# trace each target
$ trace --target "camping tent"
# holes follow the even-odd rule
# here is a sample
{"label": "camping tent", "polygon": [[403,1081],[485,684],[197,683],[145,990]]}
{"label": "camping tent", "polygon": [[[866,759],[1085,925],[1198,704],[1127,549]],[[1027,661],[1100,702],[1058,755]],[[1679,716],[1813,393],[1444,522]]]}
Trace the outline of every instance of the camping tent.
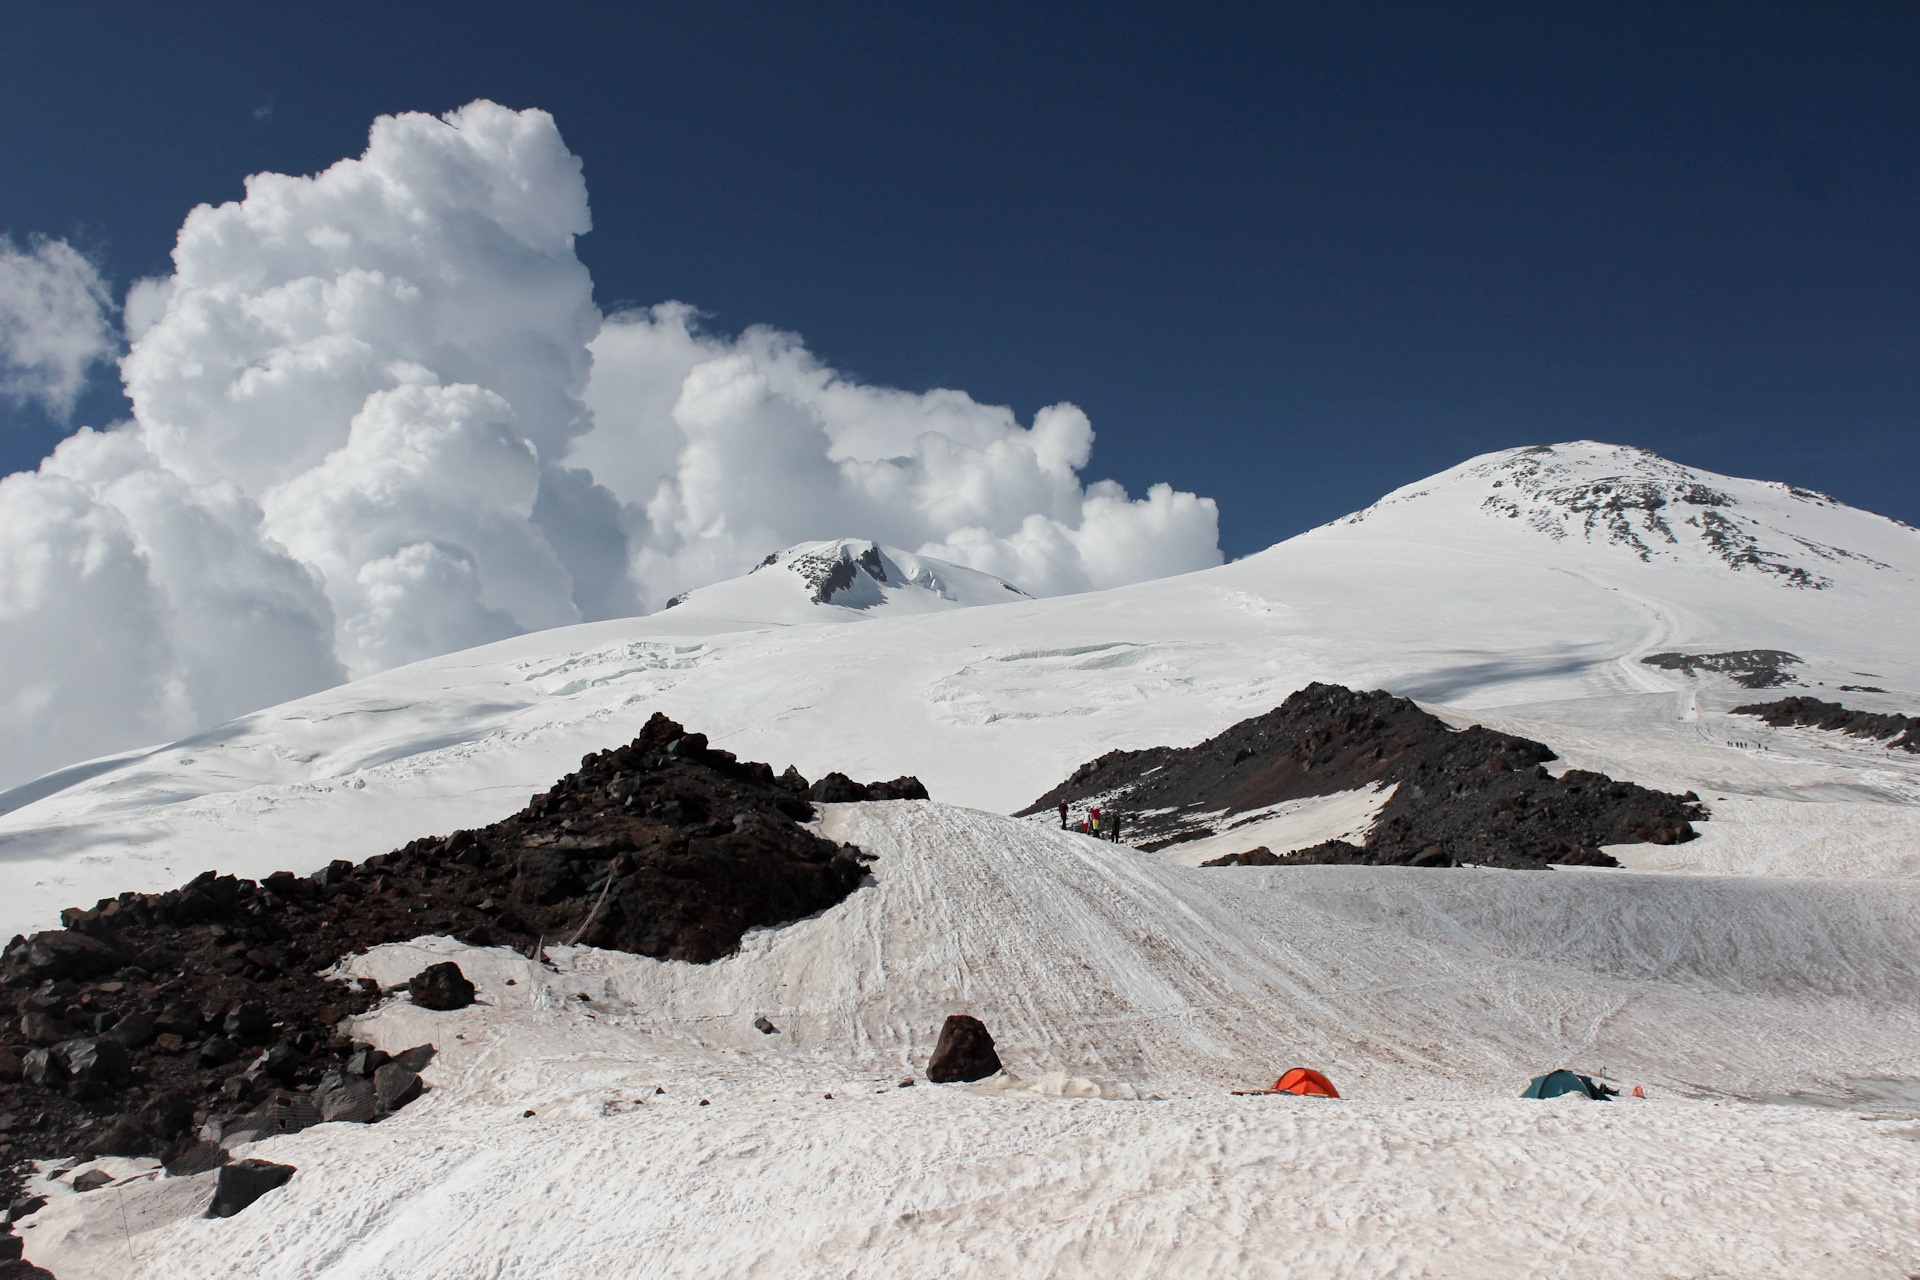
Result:
{"label": "camping tent", "polygon": [[1608,1092],[1588,1077],[1561,1068],[1535,1078],[1521,1096],[1525,1098],[1549,1098],[1571,1093],[1576,1093],[1593,1100],[1607,1100]]}
{"label": "camping tent", "polygon": [[1313,1070],[1296,1067],[1283,1074],[1275,1084],[1274,1091],[1291,1093],[1306,1096],[1315,1096],[1338,1098],[1339,1094],[1332,1083],[1325,1075]]}

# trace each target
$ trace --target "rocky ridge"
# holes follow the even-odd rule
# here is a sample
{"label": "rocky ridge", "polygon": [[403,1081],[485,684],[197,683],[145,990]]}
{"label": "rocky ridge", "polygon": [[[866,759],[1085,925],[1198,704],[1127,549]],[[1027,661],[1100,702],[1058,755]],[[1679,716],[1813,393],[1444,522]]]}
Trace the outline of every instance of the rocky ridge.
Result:
{"label": "rocky ridge", "polygon": [[1576,769],[1555,778],[1542,766],[1556,755],[1543,744],[1476,726],[1457,731],[1404,698],[1317,683],[1298,691],[1272,712],[1246,720],[1194,747],[1111,752],[1084,765],[1027,809],[1025,815],[1094,802],[1125,814],[1130,843],[1152,851],[1231,829],[1234,817],[1292,800],[1375,787],[1394,787],[1360,847],[1336,840],[1281,856],[1258,851],[1278,863],[1340,862],[1434,866],[1474,865],[1538,869],[1553,864],[1617,865],[1599,845],[1637,842],[1678,843],[1695,837],[1691,823],[1707,816],[1694,795],[1672,796]]}
{"label": "rocky ridge", "polygon": [[296,1128],[321,1119],[374,1120],[417,1096],[430,1045],[395,1060],[346,1038],[342,1022],[405,989],[424,1008],[460,1007],[473,992],[453,965],[434,966],[394,992],[337,980],[326,972],[344,954],[432,933],[534,953],[542,942],[571,941],[702,964],[732,952],[746,929],[783,923],[833,906],[863,882],[869,857],[806,829],[818,799],[926,798],[915,778],[862,786],[836,773],[816,784],[710,747],[705,738],[656,713],[632,743],[595,754],[516,814],[484,828],[423,839],[354,865],[342,859],[306,878],[283,871],[256,882],[209,872],[166,894],[130,893],[62,913],[64,928],[13,939],[0,958],[0,1151],[17,1189],[22,1162],[92,1153],[219,1163],[218,1144],[249,1124]]}
{"label": "rocky ridge", "polygon": [[1792,696],[1772,702],[1743,705],[1733,709],[1733,714],[1754,715],[1774,727],[1798,726],[1838,732],[1885,742],[1889,747],[1920,754],[1920,718],[1897,713],[1885,714],[1848,709],[1842,705],[1806,696]]}

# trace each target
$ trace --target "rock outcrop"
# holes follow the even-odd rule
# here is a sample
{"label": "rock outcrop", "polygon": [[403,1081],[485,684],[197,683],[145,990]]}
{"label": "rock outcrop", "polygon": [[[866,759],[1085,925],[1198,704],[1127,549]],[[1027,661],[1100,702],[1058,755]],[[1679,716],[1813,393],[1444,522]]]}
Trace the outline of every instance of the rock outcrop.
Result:
{"label": "rock outcrop", "polygon": [[[1275,858],[1280,863],[1340,862],[1450,866],[1468,863],[1509,868],[1539,868],[1554,864],[1617,865],[1599,845],[1639,842],[1670,844],[1690,840],[1706,812],[1693,795],[1673,796],[1577,769],[1555,778],[1542,766],[1556,756],[1546,745],[1477,726],[1457,731],[1404,698],[1313,683],[1264,715],[1244,721],[1194,747],[1112,752],[1086,764],[1022,813],[1050,813],[1060,804],[1094,804],[1125,815],[1131,842],[1151,851],[1229,831],[1236,816],[1285,802],[1375,787],[1393,787],[1361,846],[1335,841]],[[1247,854],[1214,865],[1264,864]]]}

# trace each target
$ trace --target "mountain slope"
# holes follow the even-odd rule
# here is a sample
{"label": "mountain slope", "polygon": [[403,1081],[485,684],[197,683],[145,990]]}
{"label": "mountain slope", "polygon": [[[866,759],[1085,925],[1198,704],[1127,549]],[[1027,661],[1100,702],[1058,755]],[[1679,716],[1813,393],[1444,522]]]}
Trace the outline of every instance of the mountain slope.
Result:
{"label": "mountain slope", "polygon": [[[654,710],[703,726],[715,745],[814,776],[836,769],[864,778],[916,774],[935,798],[1008,812],[1106,751],[1196,744],[1314,680],[1405,695],[1551,746],[1568,764],[1670,792],[1697,791],[1715,810],[1702,839],[1660,853],[1654,865],[1738,867],[1749,839],[1780,852],[1783,831],[1859,831],[1851,861],[1820,854],[1822,874],[1906,873],[1920,847],[1920,764],[1850,741],[1726,716],[1753,694],[1710,665],[1648,665],[1646,657],[1770,649],[1791,658],[1781,669],[1800,689],[1869,684],[1886,692],[1847,694],[1848,705],[1885,713],[1920,708],[1920,658],[1908,641],[1920,616],[1920,532],[1788,487],[1683,469],[1638,451],[1584,443],[1490,454],[1390,495],[1370,508],[1229,566],[1112,591],[838,625],[753,629],[686,610],[540,633],[402,668],[247,717],[179,744],[82,766],[14,793],[24,803],[0,819],[0,846],[13,886],[0,927],[23,928],[111,891],[170,888],[207,866],[252,875],[374,854],[425,833],[482,825],[516,810],[587,753],[631,737]],[[1759,568],[1687,520],[1711,510],[1750,534]]]}
{"label": "mountain slope", "polygon": [[969,568],[856,539],[803,543],[769,555],[748,574],[683,593],[669,601],[673,624],[798,624],[852,621],[883,616],[940,612],[951,609],[1031,599],[1025,592],[1001,579]]}

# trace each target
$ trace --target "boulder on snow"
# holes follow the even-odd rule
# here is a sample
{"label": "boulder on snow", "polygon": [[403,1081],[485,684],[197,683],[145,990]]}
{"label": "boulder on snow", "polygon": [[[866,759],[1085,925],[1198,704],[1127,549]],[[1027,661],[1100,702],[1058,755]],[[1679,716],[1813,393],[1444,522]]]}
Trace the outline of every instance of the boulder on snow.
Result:
{"label": "boulder on snow", "polygon": [[808,792],[810,799],[820,803],[838,803],[895,800],[922,800],[930,798],[926,789],[916,777],[905,775],[892,780],[862,784],[854,782],[843,773],[831,772],[812,785]]}
{"label": "boulder on snow", "polygon": [[926,1073],[927,1080],[937,1083],[974,1081],[988,1077],[1000,1071],[1002,1065],[995,1050],[993,1038],[979,1019],[969,1015],[949,1015],[943,1025]]}
{"label": "boulder on snow", "polygon": [[397,1063],[390,1062],[378,1068],[373,1075],[373,1085],[380,1108],[390,1111],[396,1110],[420,1096],[423,1089],[423,1083],[418,1075]]}
{"label": "boulder on snow", "polygon": [[227,1218],[238,1214],[266,1193],[285,1184],[297,1171],[296,1167],[255,1159],[247,1159],[220,1166],[214,1196],[204,1216],[211,1218]]}
{"label": "boulder on snow", "polygon": [[84,1193],[96,1190],[109,1184],[114,1180],[111,1174],[102,1169],[91,1169],[73,1178],[70,1184],[75,1192]]}
{"label": "boulder on snow", "polygon": [[378,1098],[373,1084],[366,1079],[340,1071],[328,1071],[312,1095],[324,1122],[344,1121],[365,1123],[373,1118],[378,1106]]}
{"label": "boulder on snow", "polygon": [[392,1061],[407,1070],[417,1073],[423,1070],[429,1064],[436,1054],[435,1046],[431,1044],[423,1044],[412,1047],[392,1057]]}
{"label": "boulder on snow", "polygon": [[440,1011],[458,1010],[472,1004],[476,990],[454,961],[447,961],[430,966],[414,976],[408,983],[408,990],[415,1006]]}
{"label": "boulder on snow", "polygon": [[1268,866],[1283,865],[1282,859],[1275,855],[1265,846],[1259,846],[1244,852],[1227,854],[1213,859],[1202,861],[1199,865],[1203,867],[1238,866]]}
{"label": "boulder on snow", "polygon": [[770,1020],[763,1016],[757,1016],[754,1020],[752,1025],[763,1034],[774,1034],[779,1030]]}

